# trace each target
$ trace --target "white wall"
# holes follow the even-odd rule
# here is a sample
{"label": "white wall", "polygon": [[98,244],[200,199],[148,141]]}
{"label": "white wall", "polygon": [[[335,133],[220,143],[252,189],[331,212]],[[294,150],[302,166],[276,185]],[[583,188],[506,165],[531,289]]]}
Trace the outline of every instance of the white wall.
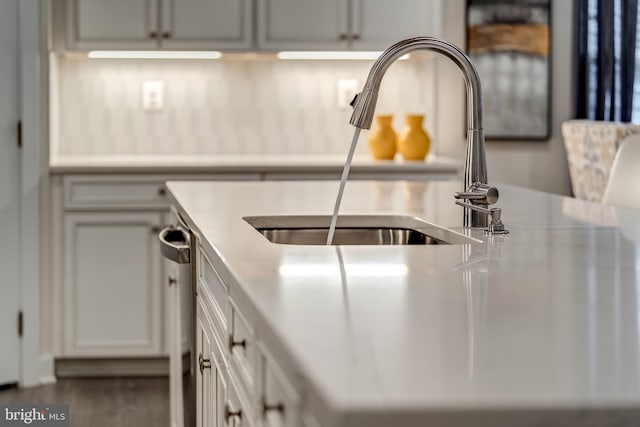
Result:
{"label": "white wall", "polygon": [[[499,141],[487,142],[487,157],[489,177],[490,182],[504,182],[523,186],[543,191],[567,195],[571,192],[566,155],[560,131],[561,122],[573,117],[573,87],[572,80],[573,0],[552,1],[552,109],[551,138],[547,141]],[[465,94],[461,76],[455,66],[443,60],[438,59],[438,128],[440,140],[447,142],[440,145],[440,154],[463,159],[465,147],[464,131],[465,127]],[[443,37],[460,46],[465,46],[465,0],[445,0],[443,7]]]}

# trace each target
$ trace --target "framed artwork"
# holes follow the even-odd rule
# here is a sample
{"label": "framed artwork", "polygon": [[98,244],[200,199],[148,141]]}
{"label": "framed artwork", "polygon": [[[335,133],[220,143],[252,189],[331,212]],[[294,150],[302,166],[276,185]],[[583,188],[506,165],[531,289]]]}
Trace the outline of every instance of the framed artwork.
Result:
{"label": "framed artwork", "polygon": [[550,118],[551,112],[550,93],[551,83],[550,0],[467,0],[466,22],[467,26],[467,51],[480,75],[483,90],[484,126],[486,138],[496,140],[547,140],[550,135]]}

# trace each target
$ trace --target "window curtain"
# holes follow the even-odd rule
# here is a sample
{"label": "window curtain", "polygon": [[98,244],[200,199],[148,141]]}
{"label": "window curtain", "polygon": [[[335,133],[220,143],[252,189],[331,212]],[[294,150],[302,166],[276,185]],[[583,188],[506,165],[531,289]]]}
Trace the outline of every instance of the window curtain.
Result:
{"label": "window curtain", "polygon": [[[577,101],[576,110],[577,118],[596,120],[631,122],[634,115],[634,82],[636,78],[636,60],[638,0],[576,0],[577,32]],[[640,91],[640,79],[636,89]]]}

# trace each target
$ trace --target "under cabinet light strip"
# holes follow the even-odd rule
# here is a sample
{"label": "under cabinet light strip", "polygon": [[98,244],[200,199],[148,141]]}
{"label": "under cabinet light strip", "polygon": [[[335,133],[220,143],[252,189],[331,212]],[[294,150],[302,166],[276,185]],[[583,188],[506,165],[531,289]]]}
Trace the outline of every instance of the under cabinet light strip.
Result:
{"label": "under cabinet light strip", "polygon": [[[282,51],[277,54],[277,58],[285,60],[376,60],[383,52],[369,51]],[[409,58],[408,54],[398,58],[404,60]]]}
{"label": "under cabinet light strip", "polygon": [[90,51],[87,56],[92,59],[218,59],[222,57],[222,53],[217,51],[109,51]]}

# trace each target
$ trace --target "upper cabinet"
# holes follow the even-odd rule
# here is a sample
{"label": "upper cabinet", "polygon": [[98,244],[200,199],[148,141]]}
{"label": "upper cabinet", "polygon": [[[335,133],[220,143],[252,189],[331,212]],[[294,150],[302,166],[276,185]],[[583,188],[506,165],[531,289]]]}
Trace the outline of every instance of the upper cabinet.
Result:
{"label": "upper cabinet", "polygon": [[387,0],[351,0],[350,20],[351,24],[351,47],[355,50],[381,50],[400,40],[417,36],[439,36],[441,16],[440,7],[440,0],[395,0],[391,2]]}
{"label": "upper cabinet", "polygon": [[178,0],[66,0],[66,49],[73,50],[110,49],[135,50],[164,49],[242,51],[317,50],[381,50],[395,42],[411,36],[439,34],[441,0]]}
{"label": "upper cabinet", "polygon": [[270,50],[308,50],[312,49],[321,50],[343,50],[348,47],[349,33],[348,0],[258,0],[258,44],[260,48]]}
{"label": "upper cabinet", "polygon": [[67,48],[84,50],[95,49],[181,49],[204,50],[236,50],[249,49],[252,45],[252,13],[251,0],[67,0]]}
{"label": "upper cabinet", "polygon": [[414,36],[435,36],[439,35],[440,9],[440,0],[396,0],[392,2],[385,0],[324,0],[320,2],[316,0],[258,0],[257,42],[260,49],[270,50],[381,50],[402,39]]}

